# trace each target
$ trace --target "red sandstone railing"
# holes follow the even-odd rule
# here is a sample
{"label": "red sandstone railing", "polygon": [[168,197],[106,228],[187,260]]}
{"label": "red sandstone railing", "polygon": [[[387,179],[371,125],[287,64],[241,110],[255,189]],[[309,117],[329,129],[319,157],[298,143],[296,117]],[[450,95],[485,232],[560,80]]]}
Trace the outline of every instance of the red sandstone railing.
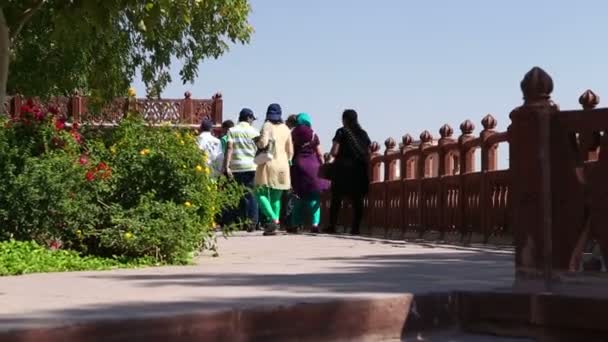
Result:
{"label": "red sandstone railing", "polygon": [[[128,112],[135,111],[140,113],[147,122],[153,125],[169,122],[179,126],[193,127],[199,125],[203,117],[208,116],[218,125],[222,122],[223,101],[220,93],[216,94],[210,99],[191,99],[191,92],[186,92],[183,99],[159,99],[137,98],[116,98],[108,104],[97,110],[88,104],[89,100],[86,96],[75,95],[70,97],[60,96],[51,98],[42,103],[38,97],[30,99],[38,105],[46,108],[54,107],[71,122],[75,122],[97,126],[104,125],[114,125],[122,119]],[[3,112],[10,115],[19,115],[21,106],[29,100],[17,95],[8,97],[2,108]]]}
{"label": "red sandstone railing", "polygon": [[[401,146],[397,148],[395,140],[390,138],[385,141],[386,150],[380,155],[378,143],[372,143],[370,191],[366,200],[364,224],[370,232],[380,229],[384,231],[385,236],[400,237],[423,237],[429,233],[438,235],[437,239],[487,242],[491,237],[498,236],[502,237],[509,236],[508,205],[510,178],[509,170],[497,170],[498,144],[508,141],[507,133],[495,131],[497,122],[490,114],[481,121],[483,129],[478,137],[473,135],[474,125],[469,119],[460,125],[461,134],[457,139],[453,138],[453,129],[447,124],[439,128],[440,138],[436,141],[429,131],[424,131],[420,136],[420,141],[415,144],[409,133],[403,137]],[[349,226],[351,218],[351,209],[349,203],[343,203],[338,225]],[[329,193],[325,193],[322,200],[324,219],[328,220]],[[476,171],[475,150],[481,150],[481,171]]]}

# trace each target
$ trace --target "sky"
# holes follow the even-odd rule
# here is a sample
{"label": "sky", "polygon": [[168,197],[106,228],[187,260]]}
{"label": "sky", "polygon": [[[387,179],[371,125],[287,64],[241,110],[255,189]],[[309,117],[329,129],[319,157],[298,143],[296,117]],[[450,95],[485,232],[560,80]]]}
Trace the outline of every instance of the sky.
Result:
{"label": "sky", "polygon": [[[249,20],[256,30],[249,45],[232,45],[229,52],[218,59],[201,62],[198,78],[193,84],[183,84],[179,79],[180,64],[176,61],[171,70],[174,80],[161,95],[166,98],[182,98],[185,91],[190,90],[195,98],[208,98],[219,90],[224,98],[224,119],[236,119],[241,107],[250,107],[261,120],[269,103],[278,102],[283,108],[284,118],[291,113],[307,112],[312,116],[314,128],[327,149],[335,131],[341,124],[341,113],[346,108],[357,109],[362,126],[373,140],[383,143],[389,136],[399,141],[406,132],[417,138],[424,129],[439,137],[438,129],[445,123],[451,124],[457,136],[459,124],[466,119],[473,120],[478,134],[483,116],[490,113],[498,120],[498,130],[505,130],[510,122],[508,113],[523,102],[519,84],[526,72],[534,66],[540,66],[553,77],[555,88],[552,98],[564,109],[579,109],[578,97],[588,88],[600,95],[608,93],[608,45],[603,41],[608,35],[608,4],[605,0],[571,1],[512,0],[504,1],[480,0],[430,0],[420,1],[398,0],[309,0],[305,1],[251,0],[252,11]],[[508,164],[506,147],[500,146],[500,167]],[[140,95],[145,93],[145,88],[139,79],[133,84]]]}

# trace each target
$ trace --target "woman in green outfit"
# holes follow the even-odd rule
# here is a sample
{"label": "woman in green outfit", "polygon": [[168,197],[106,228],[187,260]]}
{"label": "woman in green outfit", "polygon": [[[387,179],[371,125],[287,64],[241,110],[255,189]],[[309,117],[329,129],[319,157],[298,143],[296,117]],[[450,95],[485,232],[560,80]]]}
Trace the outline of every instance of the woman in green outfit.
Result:
{"label": "woman in green outfit", "polygon": [[290,174],[290,161],[293,155],[293,149],[291,133],[289,128],[283,123],[282,116],[282,111],[279,104],[271,104],[268,108],[266,115],[266,121],[263,126],[257,144],[259,148],[271,147],[272,159],[264,164],[258,165],[255,177],[256,191],[259,205],[263,214],[270,222],[265,229],[264,235],[274,235],[280,225],[281,199],[283,191],[291,189]]}

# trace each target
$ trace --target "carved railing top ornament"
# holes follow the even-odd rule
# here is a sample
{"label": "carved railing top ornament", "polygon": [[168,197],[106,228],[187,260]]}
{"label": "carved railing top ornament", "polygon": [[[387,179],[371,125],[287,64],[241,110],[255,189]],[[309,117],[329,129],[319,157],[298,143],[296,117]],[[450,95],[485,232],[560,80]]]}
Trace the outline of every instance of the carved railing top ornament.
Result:
{"label": "carved railing top ornament", "polygon": [[526,73],[520,84],[520,87],[522,91],[525,103],[528,103],[540,101],[545,101],[549,100],[554,87],[552,78],[546,71],[539,67],[533,67],[530,71]]}
{"label": "carved railing top ornament", "polygon": [[470,120],[468,119],[466,120],[460,124],[460,128],[462,135],[469,135],[473,134],[475,127],[474,123]]}
{"label": "carved railing top ornament", "polygon": [[484,130],[488,131],[493,130],[495,129],[497,125],[497,121],[491,114],[487,114],[482,120],[481,122],[484,129]]}
{"label": "carved railing top ornament", "polygon": [[431,133],[427,130],[425,130],[420,134],[420,138],[421,144],[428,144],[432,143],[433,139],[433,137]]}
{"label": "carved railing top ornament", "polygon": [[378,142],[374,141],[370,144],[370,150],[372,154],[377,154],[379,152],[380,148],[380,146]]}
{"label": "carved railing top ornament", "polygon": [[453,130],[451,126],[447,124],[444,124],[439,130],[440,135],[442,139],[451,138],[453,134]]}
{"label": "carved railing top ornament", "polygon": [[413,144],[413,138],[409,133],[404,135],[403,135],[402,139],[402,143],[403,147],[405,147],[409,146]]}
{"label": "carved railing top ornament", "polygon": [[598,105],[600,101],[600,97],[591,90],[587,89],[579,98],[579,103],[582,105],[583,109],[587,110],[594,109]]}
{"label": "carved railing top ornament", "polygon": [[391,137],[390,137],[386,139],[384,145],[385,143],[386,152],[392,152],[396,150],[396,146],[397,146],[395,139]]}

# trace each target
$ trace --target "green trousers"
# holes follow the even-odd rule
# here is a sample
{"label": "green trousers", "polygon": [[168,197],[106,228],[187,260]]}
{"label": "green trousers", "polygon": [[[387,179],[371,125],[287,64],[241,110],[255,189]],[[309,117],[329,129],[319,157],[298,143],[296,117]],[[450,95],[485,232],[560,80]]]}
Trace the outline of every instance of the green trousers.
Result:
{"label": "green trousers", "polygon": [[309,211],[312,216],[312,222],[311,222],[313,226],[318,226],[320,222],[320,193],[314,193],[302,198],[298,199],[293,210],[292,217],[292,225],[298,226],[303,224],[303,216],[305,211]]}
{"label": "green trousers", "polygon": [[281,207],[281,200],[282,194],[284,190],[274,189],[267,187],[259,187],[256,191],[257,199],[263,215],[270,220],[274,222],[278,221],[280,217]]}

